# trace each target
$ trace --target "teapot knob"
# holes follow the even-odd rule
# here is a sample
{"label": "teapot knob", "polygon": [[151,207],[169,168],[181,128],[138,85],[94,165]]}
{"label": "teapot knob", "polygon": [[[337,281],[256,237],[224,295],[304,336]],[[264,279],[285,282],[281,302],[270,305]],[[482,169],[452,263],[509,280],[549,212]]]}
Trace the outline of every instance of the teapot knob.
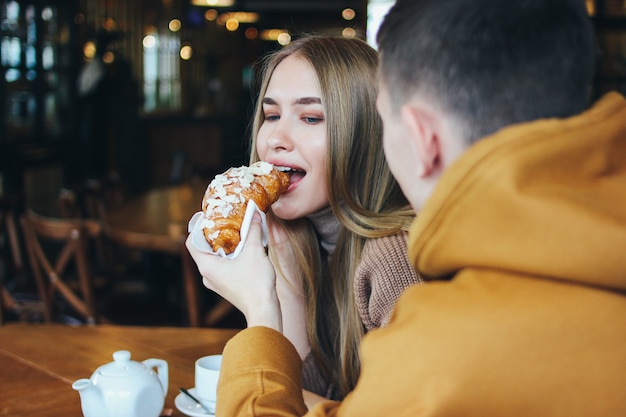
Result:
{"label": "teapot knob", "polygon": [[114,361],[120,363],[129,362],[131,357],[130,351],[126,350],[121,350],[113,353],[113,357]]}

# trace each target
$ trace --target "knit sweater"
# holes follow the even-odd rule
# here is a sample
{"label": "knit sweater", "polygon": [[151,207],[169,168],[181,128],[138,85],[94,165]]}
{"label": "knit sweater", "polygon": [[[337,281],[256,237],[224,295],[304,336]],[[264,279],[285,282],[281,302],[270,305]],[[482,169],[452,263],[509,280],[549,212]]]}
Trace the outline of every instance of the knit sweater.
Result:
{"label": "knit sweater", "polygon": [[[386,325],[397,300],[406,288],[421,281],[410,264],[407,253],[407,243],[405,233],[398,233],[387,237],[368,240],[365,244],[360,262],[357,268],[353,283],[356,303],[363,325],[367,331]],[[309,217],[318,235],[321,245],[330,257],[335,249],[336,239],[341,225],[328,206]],[[302,384],[303,388],[330,399],[340,399],[335,387],[323,376],[312,355],[310,354],[304,359]]]}
{"label": "knit sweater", "polygon": [[300,392],[301,360],[292,345],[279,332],[260,326],[245,329],[227,343],[218,390],[217,416],[341,416],[345,417],[398,416],[618,417],[626,415],[626,242],[626,99],[612,92],[582,115],[563,120],[543,120],[511,126],[477,143],[443,174],[435,190],[415,221],[409,235],[409,257],[418,270],[437,281],[407,289],[398,302],[389,326],[367,333],[361,345],[362,372],[356,388],[341,402],[324,401],[308,412]]}

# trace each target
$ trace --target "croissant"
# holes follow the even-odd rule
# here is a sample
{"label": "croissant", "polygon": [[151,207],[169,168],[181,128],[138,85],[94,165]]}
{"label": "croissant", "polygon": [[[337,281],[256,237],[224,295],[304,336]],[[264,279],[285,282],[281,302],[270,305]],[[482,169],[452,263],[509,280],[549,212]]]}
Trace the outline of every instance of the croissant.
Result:
{"label": "croissant", "polygon": [[233,252],[240,242],[240,232],[248,201],[253,200],[261,211],[267,212],[269,208],[289,187],[290,179],[289,175],[278,170],[270,163],[260,161],[248,167],[244,166],[230,169],[214,178],[207,188],[202,201],[202,210],[204,214],[203,233],[207,241],[216,253],[221,247],[227,255]]}

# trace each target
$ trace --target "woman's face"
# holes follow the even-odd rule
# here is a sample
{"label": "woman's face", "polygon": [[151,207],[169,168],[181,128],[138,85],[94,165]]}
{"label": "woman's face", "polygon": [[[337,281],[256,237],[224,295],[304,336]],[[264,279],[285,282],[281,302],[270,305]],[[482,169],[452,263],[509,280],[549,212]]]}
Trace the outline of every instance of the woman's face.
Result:
{"label": "woman's face", "polygon": [[272,207],[274,212],[279,218],[290,220],[304,217],[317,211],[329,204],[325,165],[327,138],[326,122],[321,101],[321,91],[314,70],[307,61],[297,56],[291,55],[286,58],[275,68],[262,101],[264,120],[258,132],[256,145],[259,158],[280,167],[290,168],[291,182],[288,190]]}

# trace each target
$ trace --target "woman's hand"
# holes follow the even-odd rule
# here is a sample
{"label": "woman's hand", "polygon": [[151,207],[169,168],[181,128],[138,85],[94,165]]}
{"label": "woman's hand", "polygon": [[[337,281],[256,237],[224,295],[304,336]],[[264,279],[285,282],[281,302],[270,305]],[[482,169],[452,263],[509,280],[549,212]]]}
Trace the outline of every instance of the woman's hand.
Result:
{"label": "woman's hand", "polygon": [[302,391],[303,393],[303,397],[306,405],[309,410],[313,408],[314,406],[323,401],[328,401],[328,399],[312,392],[303,389]]}
{"label": "woman's hand", "polygon": [[307,332],[306,313],[306,302],[303,289],[302,276],[290,242],[282,226],[278,223],[272,220],[271,216],[268,216],[268,226],[273,252],[279,265],[276,270],[279,275],[276,279],[276,290],[280,303],[282,315],[283,333],[293,344],[303,360],[311,350]]}
{"label": "woman's hand", "polygon": [[274,269],[267,256],[261,240],[261,220],[259,215],[255,213],[243,250],[236,259],[228,259],[200,251],[193,246],[190,236],[186,239],[186,247],[196,263],[203,278],[203,284],[209,289],[214,291],[231,303],[243,313],[246,319],[248,327],[257,326],[267,326],[282,333],[282,316],[276,288],[276,277]]}

